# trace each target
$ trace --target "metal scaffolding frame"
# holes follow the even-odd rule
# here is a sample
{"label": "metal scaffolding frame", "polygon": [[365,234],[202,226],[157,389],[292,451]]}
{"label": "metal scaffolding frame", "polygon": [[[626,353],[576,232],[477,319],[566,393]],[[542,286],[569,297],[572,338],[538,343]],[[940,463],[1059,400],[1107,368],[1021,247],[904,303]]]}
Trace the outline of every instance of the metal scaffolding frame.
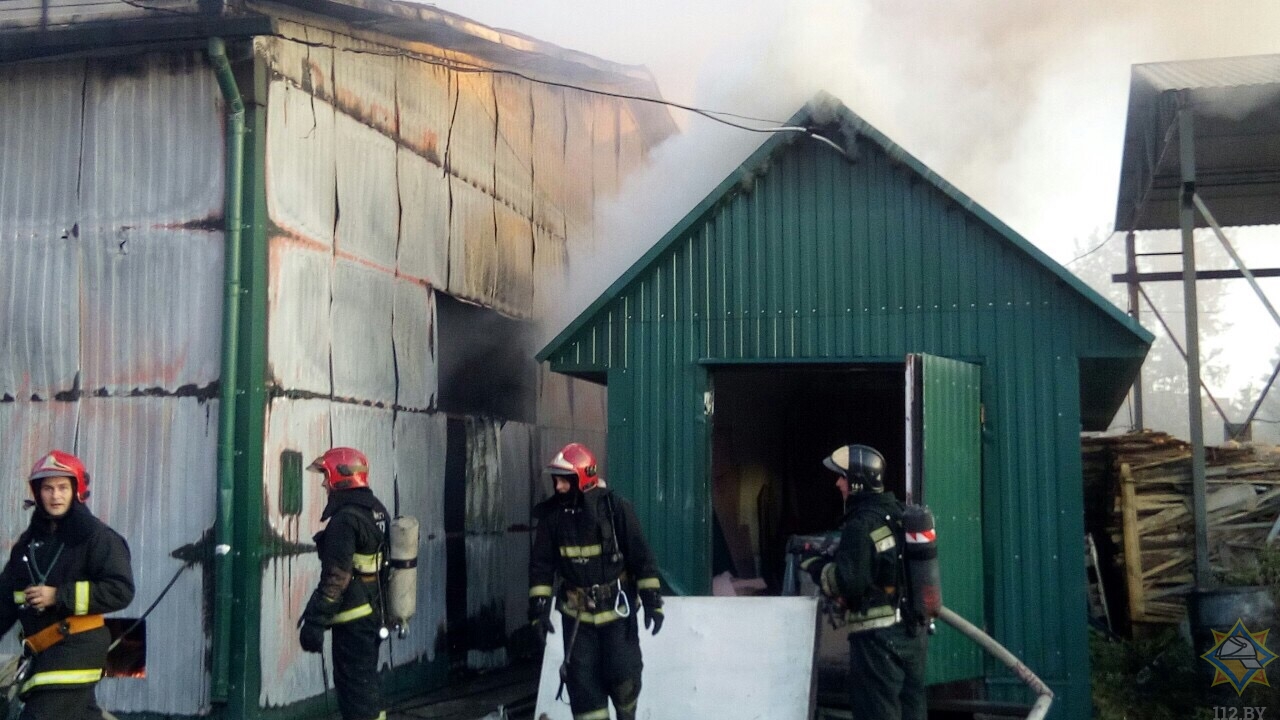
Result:
{"label": "metal scaffolding frame", "polygon": [[[1136,252],[1136,232],[1131,227],[1126,236],[1126,273],[1112,275],[1113,282],[1124,282],[1128,286],[1129,312],[1136,320],[1140,319],[1139,296],[1144,299],[1182,354],[1187,364],[1188,409],[1192,450],[1193,515],[1195,524],[1195,582],[1198,587],[1209,587],[1212,583],[1208,552],[1206,484],[1206,466],[1202,403],[1200,389],[1208,396],[1227,426],[1232,426],[1227,415],[1202,381],[1197,290],[1198,280],[1246,279],[1276,324],[1280,327],[1280,316],[1257,281],[1259,277],[1280,277],[1280,268],[1250,269],[1236,251],[1203,198],[1197,192],[1195,120],[1189,104],[1181,94],[1176,123],[1181,184],[1178,195],[1179,228],[1181,232],[1181,252],[1141,253]],[[1179,345],[1142,286],[1142,282],[1182,280],[1185,315],[1185,350]],[[1194,239],[1197,213],[1212,230],[1235,264],[1236,270],[1199,271],[1196,266]],[[1141,273],[1137,268],[1137,258],[1159,255],[1182,255],[1182,272]],[[1239,438],[1250,426],[1280,372],[1279,362],[1244,422],[1236,427],[1230,439]],[[1136,427],[1144,427],[1141,371],[1134,383],[1133,393]]]}

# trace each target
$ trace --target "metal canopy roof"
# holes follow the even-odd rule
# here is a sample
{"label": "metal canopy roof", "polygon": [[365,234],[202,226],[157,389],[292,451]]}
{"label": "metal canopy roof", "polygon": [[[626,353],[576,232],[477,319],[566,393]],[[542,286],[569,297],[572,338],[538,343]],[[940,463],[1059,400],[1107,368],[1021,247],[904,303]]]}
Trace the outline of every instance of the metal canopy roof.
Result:
{"label": "metal canopy roof", "polygon": [[1196,188],[1222,226],[1280,224],[1280,110],[1280,54],[1243,57],[1142,64],[1132,67],[1129,105],[1115,223],[1116,231],[1177,229],[1180,180],[1177,115],[1180,108],[1190,108],[1194,118],[1197,179]]}

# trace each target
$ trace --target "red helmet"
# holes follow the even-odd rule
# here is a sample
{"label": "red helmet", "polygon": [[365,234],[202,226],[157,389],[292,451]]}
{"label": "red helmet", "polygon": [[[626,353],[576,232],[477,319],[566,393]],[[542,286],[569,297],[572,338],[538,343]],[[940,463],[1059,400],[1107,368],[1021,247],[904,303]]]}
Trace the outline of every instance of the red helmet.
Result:
{"label": "red helmet", "polygon": [[579,490],[584,492],[597,486],[600,481],[596,459],[593,453],[585,446],[579,443],[570,443],[563,448],[551,461],[546,467],[547,472],[555,476],[571,476],[575,478]]}
{"label": "red helmet", "polygon": [[347,447],[335,447],[325,452],[308,466],[308,470],[322,473],[324,477],[323,486],[328,490],[344,490],[368,487],[368,462],[366,456],[358,450]]}
{"label": "red helmet", "polygon": [[72,479],[75,487],[76,498],[81,502],[85,502],[89,497],[90,476],[81,460],[74,455],[60,450],[52,450],[37,461],[32,468],[29,478],[33,497],[38,494],[38,481],[50,477],[67,477]]}

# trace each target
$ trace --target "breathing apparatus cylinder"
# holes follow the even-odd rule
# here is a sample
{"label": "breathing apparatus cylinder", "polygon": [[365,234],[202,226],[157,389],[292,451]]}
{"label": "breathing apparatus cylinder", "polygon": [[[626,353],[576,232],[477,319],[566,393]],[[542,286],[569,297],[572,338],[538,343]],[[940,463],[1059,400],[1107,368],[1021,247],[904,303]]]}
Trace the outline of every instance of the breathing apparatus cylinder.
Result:
{"label": "breathing apparatus cylinder", "polygon": [[911,591],[912,607],[922,620],[931,621],[940,616],[942,605],[942,592],[938,559],[934,516],[928,508],[920,505],[907,505],[903,515],[903,526],[906,542],[905,557]]}
{"label": "breathing apparatus cylinder", "polygon": [[388,586],[389,601],[388,605],[390,622],[399,629],[399,633],[402,638],[407,632],[409,619],[415,614],[417,599],[417,567],[419,543],[419,524],[416,518],[405,516],[393,518],[390,527],[389,577]]}

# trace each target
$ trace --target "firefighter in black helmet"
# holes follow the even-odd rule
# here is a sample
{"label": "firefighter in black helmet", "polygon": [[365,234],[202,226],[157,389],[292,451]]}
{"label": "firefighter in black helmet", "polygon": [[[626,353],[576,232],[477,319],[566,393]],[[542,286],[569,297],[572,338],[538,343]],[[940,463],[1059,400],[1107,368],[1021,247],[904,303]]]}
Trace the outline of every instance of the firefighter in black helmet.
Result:
{"label": "firefighter in black helmet", "polygon": [[608,720],[611,700],[618,720],[635,720],[640,689],[642,664],[637,616],[641,604],[645,613],[645,625],[656,636],[663,625],[663,603],[655,561],[630,503],[608,489],[599,475],[594,455],[583,444],[569,443],[546,467],[555,482],[555,494],[534,509],[538,519],[530,561],[530,621],[543,635],[552,630],[550,623],[555,576],[562,580],[557,598],[562,618],[566,661],[561,670],[575,720]]}
{"label": "firefighter in black helmet", "polygon": [[850,701],[853,720],[926,720],[925,673],[927,636],[920,618],[914,617],[905,595],[907,586],[901,545],[903,504],[884,490],[885,457],[871,447],[855,444],[837,448],[822,463],[837,475],[836,485],[845,501],[840,544],[832,560],[814,554],[801,561],[823,593],[844,607],[849,634],[851,670]]}
{"label": "firefighter in black helmet", "polygon": [[321,578],[300,620],[300,645],[305,652],[322,653],[325,630],[332,630],[333,677],[342,720],[386,720],[377,668],[380,641],[388,635],[383,625],[383,600],[380,583],[389,517],[386,509],[369,488],[367,456],[351,447],[330,448],[307,468],[321,474],[329,499],[320,519],[329,523],[315,538],[321,564]]}

